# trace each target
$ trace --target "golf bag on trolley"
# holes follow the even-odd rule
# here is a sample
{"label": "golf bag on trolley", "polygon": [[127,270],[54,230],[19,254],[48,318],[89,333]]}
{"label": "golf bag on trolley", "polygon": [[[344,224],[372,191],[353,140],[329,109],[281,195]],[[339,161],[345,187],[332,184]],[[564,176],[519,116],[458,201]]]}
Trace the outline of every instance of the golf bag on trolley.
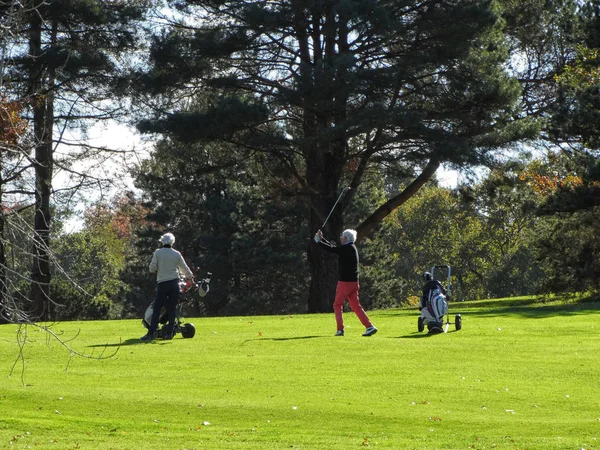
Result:
{"label": "golf bag on trolley", "polygon": [[[462,328],[462,318],[460,314],[455,314],[455,322],[450,322],[448,310],[448,303],[450,300],[450,286],[451,268],[447,265],[439,265],[431,267],[431,272],[424,272],[423,277],[426,282],[422,290],[422,294],[419,305],[419,309],[421,313],[418,319],[418,331],[422,332],[427,325],[429,334],[445,333],[451,323],[454,323],[457,331]],[[446,270],[447,278],[447,285],[445,289],[442,283],[434,278],[434,272],[437,268]],[[443,319],[446,315],[446,320]]]}
{"label": "golf bag on trolley", "polygon": [[[181,276],[179,281],[180,291],[179,300],[176,309],[176,314],[173,326],[173,336],[180,332],[183,338],[193,338],[195,335],[195,328],[193,324],[189,323],[183,323],[182,311],[185,303],[190,302],[195,299],[195,292],[201,298],[205,297],[209,290],[209,285],[212,275],[209,271],[203,280],[196,282],[192,279],[187,279]],[[164,337],[166,330],[166,325],[169,319],[167,310],[163,306],[159,318],[159,326],[156,332],[156,337]],[[149,329],[154,311],[154,300],[147,308],[142,319],[142,323],[146,329]]]}
{"label": "golf bag on trolley", "polygon": [[429,331],[435,328],[439,328],[441,331],[444,321],[444,316],[447,314],[448,308],[446,297],[440,289],[431,289],[427,295],[422,296],[420,304],[422,323],[427,326]]}

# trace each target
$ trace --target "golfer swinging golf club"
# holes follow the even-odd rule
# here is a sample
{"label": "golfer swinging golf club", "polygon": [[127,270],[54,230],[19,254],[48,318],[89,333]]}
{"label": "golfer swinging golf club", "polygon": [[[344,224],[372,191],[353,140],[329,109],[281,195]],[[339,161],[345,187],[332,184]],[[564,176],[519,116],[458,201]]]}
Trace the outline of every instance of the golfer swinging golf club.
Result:
{"label": "golfer swinging golf club", "polygon": [[358,251],[355,245],[357,234],[355,230],[349,229],[345,230],[341,236],[341,246],[336,246],[332,245],[324,239],[322,231],[319,229],[314,237],[315,242],[322,248],[327,251],[338,255],[338,263],[339,279],[336,290],[335,300],[333,306],[337,327],[337,331],[334,336],[344,336],[343,308],[346,298],[348,299],[352,309],[361,322],[366,328],[365,332],[362,336],[373,336],[378,330],[371,322],[362,307],[359,301],[359,258]]}

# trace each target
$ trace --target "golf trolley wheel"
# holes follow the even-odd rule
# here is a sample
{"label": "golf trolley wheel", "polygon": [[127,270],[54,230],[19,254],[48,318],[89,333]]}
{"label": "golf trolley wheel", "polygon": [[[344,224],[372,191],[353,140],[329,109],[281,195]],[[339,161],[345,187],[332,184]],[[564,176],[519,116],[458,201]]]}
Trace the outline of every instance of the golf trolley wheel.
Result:
{"label": "golf trolley wheel", "polygon": [[462,318],[460,314],[456,314],[455,319],[455,325],[456,331],[457,331],[461,330],[462,326]]}
{"label": "golf trolley wheel", "polygon": [[420,332],[424,331],[424,329],[425,325],[422,317],[419,317],[418,320],[418,331]]}
{"label": "golf trolley wheel", "polygon": [[186,323],[182,325],[181,333],[184,338],[193,338],[195,335],[195,328],[193,324],[189,323]]}

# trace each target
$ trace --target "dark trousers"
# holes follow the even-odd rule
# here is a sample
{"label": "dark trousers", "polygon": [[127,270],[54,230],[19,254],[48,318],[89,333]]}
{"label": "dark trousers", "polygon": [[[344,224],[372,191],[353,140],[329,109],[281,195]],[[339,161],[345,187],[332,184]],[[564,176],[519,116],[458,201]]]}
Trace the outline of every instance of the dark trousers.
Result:
{"label": "dark trousers", "polygon": [[151,323],[148,332],[153,334],[157,329],[163,306],[166,310],[168,315],[168,323],[163,334],[172,335],[176,314],[176,308],[180,292],[179,283],[178,279],[166,281],[157,284],[156,292]]}

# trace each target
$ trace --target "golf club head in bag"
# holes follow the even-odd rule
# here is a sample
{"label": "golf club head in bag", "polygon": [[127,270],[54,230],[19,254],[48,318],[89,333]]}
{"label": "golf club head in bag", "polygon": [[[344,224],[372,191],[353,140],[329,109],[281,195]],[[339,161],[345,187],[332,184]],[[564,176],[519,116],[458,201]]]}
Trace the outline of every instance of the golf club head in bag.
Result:
{"label": "golf club head in bag", "polygon": [[207,272],[207,274],[204,279],[199,282],[201,283],[198,283],[198,288],[199,295],[201,298],[206,296],[209,291],[210,286],[209,285],[211,280],[212,274],[211,272]]}

